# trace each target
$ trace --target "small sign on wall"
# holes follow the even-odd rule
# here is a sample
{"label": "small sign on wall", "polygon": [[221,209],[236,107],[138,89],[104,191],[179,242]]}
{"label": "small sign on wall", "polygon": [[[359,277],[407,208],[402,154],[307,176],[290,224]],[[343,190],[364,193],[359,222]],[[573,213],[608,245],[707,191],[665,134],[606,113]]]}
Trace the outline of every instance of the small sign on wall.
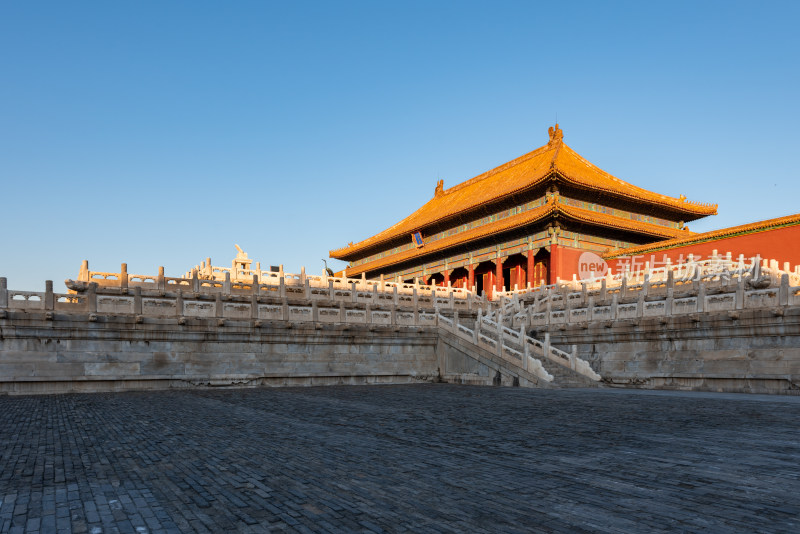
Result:
{"label": "small sign on wall", "polygon": [[424,246],[424,242],[420,231],[419,231],[412,233],[412,241],[418,249],[419,248]]}

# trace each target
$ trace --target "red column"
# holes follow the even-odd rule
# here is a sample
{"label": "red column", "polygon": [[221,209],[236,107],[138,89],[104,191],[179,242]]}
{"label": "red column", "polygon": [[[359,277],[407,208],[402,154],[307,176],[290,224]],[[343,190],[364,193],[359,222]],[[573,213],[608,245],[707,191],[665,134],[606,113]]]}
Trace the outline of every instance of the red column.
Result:
{"label": "red column", "polygon": [[474,265],[470,264],[469,266],[468,264],[468,289],[471,290],[475,284],[475,280]]}
{"label": "red column", "polygon": [[530,283],[533,287],[537,282],[533,279],[535,263],[533,250],[529,250],[527,254],[527,270],[526,277],[527,279],[525,283]]}
{"label": "red column", "polygon": [[499,257],[496,260],[496,276],[495,287],[497,291],[503,291],[503,273],[502,271],[503,259]]}
{"label": "red column", "polygon": [[560,259],[560,248],[558,244],[551,244],[550,247],[549,281],[550,284],[555,284],[558,276],[560,276],[561,263]]}
{"label": "red column", "polygon": [[443,274],[444,275],[443,286],[443,287],[447,287],[448,284],[450,280],[450,272],[449,270],[445,270]]}

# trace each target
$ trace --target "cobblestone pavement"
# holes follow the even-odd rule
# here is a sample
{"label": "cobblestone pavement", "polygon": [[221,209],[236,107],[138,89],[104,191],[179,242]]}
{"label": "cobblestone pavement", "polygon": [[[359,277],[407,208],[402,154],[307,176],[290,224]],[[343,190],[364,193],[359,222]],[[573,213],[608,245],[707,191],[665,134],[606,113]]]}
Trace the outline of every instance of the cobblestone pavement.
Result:
{"label": "cobblestone pavement", "polygon": [[538,390],[440,385],[213,390],[0,398],[0,532],[350,532],[800,532],[800,398],[609,390]]}

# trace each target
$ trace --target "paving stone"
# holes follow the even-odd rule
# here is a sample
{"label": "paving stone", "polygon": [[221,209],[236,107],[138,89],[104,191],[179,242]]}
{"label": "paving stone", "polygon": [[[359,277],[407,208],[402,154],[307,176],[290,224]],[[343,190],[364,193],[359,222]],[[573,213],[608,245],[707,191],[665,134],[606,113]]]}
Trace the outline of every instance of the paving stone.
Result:
{"label": "paving stone", "polygon": [[626,390],[542,390],[441,385],[205,390],[0,398],[0,532],[258,532],[266,530],[293,532],[675,532],[800,532],[800,398]]}

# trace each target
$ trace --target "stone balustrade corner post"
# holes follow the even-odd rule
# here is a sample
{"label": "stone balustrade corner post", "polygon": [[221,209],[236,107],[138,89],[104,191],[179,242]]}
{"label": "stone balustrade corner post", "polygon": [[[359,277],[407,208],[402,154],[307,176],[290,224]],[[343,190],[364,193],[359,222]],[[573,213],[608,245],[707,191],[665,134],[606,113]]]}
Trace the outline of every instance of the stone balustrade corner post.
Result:
{"label": "stone balustrade corner post", "polygon": [[52,311],[54,308],[54,304],[53,281],[48,279],[45,284],[45,298],[44,304],[45,310]]}
{"label": "stone balustrade corner post", "polygon": [[129,278],[127,270],[127,263],[121,263],[119,281],[120,288],[127,289],[129,285]]}
{"label": "stone balustrade corner post", "polygon": [[0,277],[0,308],[8,308],[8,298],[7,281],[7,277]]}
{"label": "stone balustrade corner post", "polygon": [[227,271],[226,270],[223,285],[223,292],[226,296],[231,294],[231,273]]}
{"label": "stone balustrade corner post", "polygon": [[779,304],[782,306],[787,306],[789,303],[789,274],[783,273],[780,280],[779,299]]}
{"label": "stone balustrade corner post", "polygon": [[91,313],[97,313],[97,283],[91,282],[88,286],[87,293],[87,297],[88,311]]}

